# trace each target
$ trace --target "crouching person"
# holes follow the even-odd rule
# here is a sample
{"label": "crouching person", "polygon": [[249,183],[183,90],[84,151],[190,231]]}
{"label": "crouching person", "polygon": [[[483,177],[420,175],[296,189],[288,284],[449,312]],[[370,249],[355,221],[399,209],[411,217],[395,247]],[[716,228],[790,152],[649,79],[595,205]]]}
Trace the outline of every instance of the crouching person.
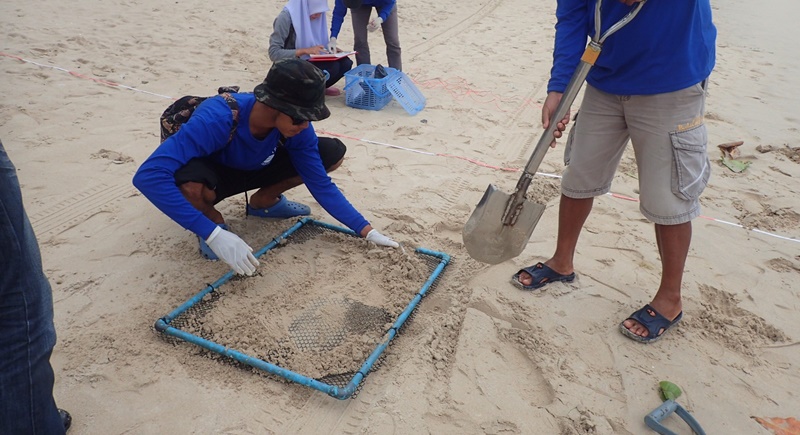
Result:
{"label": "crouching person", "polygon": [[363,237],[381,246],[398,247],[396,242],[378,232],[350,203],[327,174],[341,165],[346,149],[341,140],[317,136],[310,122],[326,119],[331,114],[325,103],[325,78],[322,72],[310,63],[299,59],[287,59],[274,63],[263,82],[256,86],[253,93],[236,93],[210,98],[202,102],[176,133],[168,137],[139,168],[132,183],[162,212],[198,236],[201,254],[210,260],[223,259],[236,273],[251,275],[259,264],[248,244],[229,230],[222,215],[214,206],[232,195],[257,189],[246,206],[247,215],[264,218],[290,218],[311,214],[308,205],[288,200],[283,193],[303,183],[323,208],[336,219]]}

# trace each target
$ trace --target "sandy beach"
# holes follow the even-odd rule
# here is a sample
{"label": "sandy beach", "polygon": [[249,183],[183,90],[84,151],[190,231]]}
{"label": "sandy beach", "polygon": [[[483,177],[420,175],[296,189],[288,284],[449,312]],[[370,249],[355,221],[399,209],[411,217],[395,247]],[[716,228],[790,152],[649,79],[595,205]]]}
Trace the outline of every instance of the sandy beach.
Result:
{"label": "sandy beach", "polygon": [[[266,54],[273,21],[285,1],[163,3],[154,0],[32,1],[0,4],[0,92],[0,138],[18,170],[26,207],[41,247],[44,267],[52,285],[58,341],[53,354],[56,402],[74,416],[70,434],[648,434],[643,417],[659,405],[658,382],[667,379],[684,389],[679,401],[710,434],[771,434],[752,417],[800,417],[800,114],[800,59],[797,54],[799,2],[712,1],[718,33],[717,66],[710,80],[706,112],[713,175],[702,199],[683,282],[684,321],[657,343],[642,346],[619,334],[618,323],[651,299],[660,280],[660,262],[651,224],[638,212],[636,166],[629,146],[609,194],[597,199],[578,246],[575,282],[556,283],[539,292],[522,292],[508,282],[518,269],[549,258],[555,246],[560,175],[563,171],[563,141],[547,155],[528,194],[548,206],[522,255],[491,267],[468,257],[460,231],[489,183],[511,192],[541,133],[540,113],[551,65],[556,3],[515,0],[401,0],[398,7],[404,71],[428,100],[425,109],[412,117],[395,100],[378,112],[347,107],[344,95],[326,99],[333,116],[313,125],[319,134],[340,137],[349,149],[343,165],[331,177],[370,222],[408,248],[424,247],[453,257],[438,283],[353,399],[338,400],[305,386],[283,382],[211,357],[192,345],[166,340],[152,328],[157,320],[230,270],[223,262],[209,262],[197,255],[197,238],[161,213],[130,184],[133,174],[159,143],[158,117],[175,97],[213,94],[219,86],[238,85],[248,91],[261,82],[271,64]],[[261,265],[247,306],[259,313],[333,292],[340,298],[365,294],[364,288],[409,284],[421,276],[409,258],[376,254],[363,246],[336,247],[335,242],[315,244]],[[219,204],[227,221],[253,248],[261,248],[290,224],[245,219],[243,194]],[[736,141],[748,168],[739,174],[722,165],[717,145]],[[311,206],[313,218],[337,225],[302,185],[286,195]],[[381,32],[370,35],[372,62],[387,65]],[[340,47],[353,46],[348,16],[339,39]],[[692,433],[679,419],[670,416],[668,427],[680,434]],[[287,324],[267,318],[262,325],[271,331]],[[284,283],[317,291],[306,298]]]}

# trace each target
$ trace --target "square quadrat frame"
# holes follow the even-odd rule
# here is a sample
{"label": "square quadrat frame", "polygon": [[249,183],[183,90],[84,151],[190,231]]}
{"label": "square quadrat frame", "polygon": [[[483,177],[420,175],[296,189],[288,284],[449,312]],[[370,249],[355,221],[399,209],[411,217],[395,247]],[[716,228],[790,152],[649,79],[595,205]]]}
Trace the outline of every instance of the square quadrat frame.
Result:
{"label": "square quadrat frame", "polygon": [[[427,293],[432,290],[451,258],[448,254],[417,247],[415,253],[423,258],[431,270],[431,274],[379,342],[363,364],[350,378],[334,375],[320,379],[311,378],[214,342],[180,329],[180,325],[172,324],[175,319],[201,304],[210,304],[206,296],[213,293],[236,275],[230,271],[195,295],[165,316],[157,320],[154,326],[157,332],[185,341],[252,367],[320,391],[340,400],[348,399],[357,393],[366,377],[394,338],[400,333],[401,329]],[[255,257],[260,257],[269,251],[289,241],[291,236],[311,230],[312,237],[327,231],[334,231],[358,237],[353,231],[309,218],[303,218],[290,228],[281,234],[255,253]]]}

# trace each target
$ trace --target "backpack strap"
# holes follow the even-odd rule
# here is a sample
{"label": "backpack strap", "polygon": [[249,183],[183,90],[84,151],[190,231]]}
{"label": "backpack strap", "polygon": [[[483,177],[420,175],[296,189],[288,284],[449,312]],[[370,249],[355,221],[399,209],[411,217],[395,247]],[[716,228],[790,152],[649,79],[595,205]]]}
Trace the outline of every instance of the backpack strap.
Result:
{"label": "backpack strap", "polygon": [[238,103],[235,99],[230,93],[226,92],[219,93],[226,102],[231,110],[233,119],[233,123],[228,140],[228,142],[231,142],[235,134],[236,130],[238,126],[238,120],[239,110]]}

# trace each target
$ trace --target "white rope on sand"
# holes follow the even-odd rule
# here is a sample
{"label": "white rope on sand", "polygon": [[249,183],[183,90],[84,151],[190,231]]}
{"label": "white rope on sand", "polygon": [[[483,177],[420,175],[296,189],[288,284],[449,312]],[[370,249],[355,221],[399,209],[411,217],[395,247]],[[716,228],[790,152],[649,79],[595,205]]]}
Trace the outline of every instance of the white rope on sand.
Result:
{"label": "white rope on sand", "polygon": [[[354,137],[320,130],[321,133],[332,135],[362,142],[401,150],[431,156],[455,158],[467,161],[480,166],[503,171],[512,172],[518,172],[522,169],[494,166],[468,157],[439,153],[429,152],[387,143],[361,138]],[[76,77],[85,79],[108,86],[121,88],[162,98],[176,100],[173,97],[148,91],[102,79],[92,77],[75,72],[69,70],[58,66],[42,64],[25,58],[0,52],[0,56],[15,59],[27,63],[35,65],[41,68],[47,68],[65,72]],[[700,218],[743,229],[756,233],[783,240],[793,242],[800,243],[800,239],[780,235],[755,228],[747,228],[742,225],[711,217],[701,215]],[[638,199],[610,192],[606,194],[616,198],[631,201],[638,202]],[[536,175],[552,178],[560,179],[561,175],[536,172]]]}

